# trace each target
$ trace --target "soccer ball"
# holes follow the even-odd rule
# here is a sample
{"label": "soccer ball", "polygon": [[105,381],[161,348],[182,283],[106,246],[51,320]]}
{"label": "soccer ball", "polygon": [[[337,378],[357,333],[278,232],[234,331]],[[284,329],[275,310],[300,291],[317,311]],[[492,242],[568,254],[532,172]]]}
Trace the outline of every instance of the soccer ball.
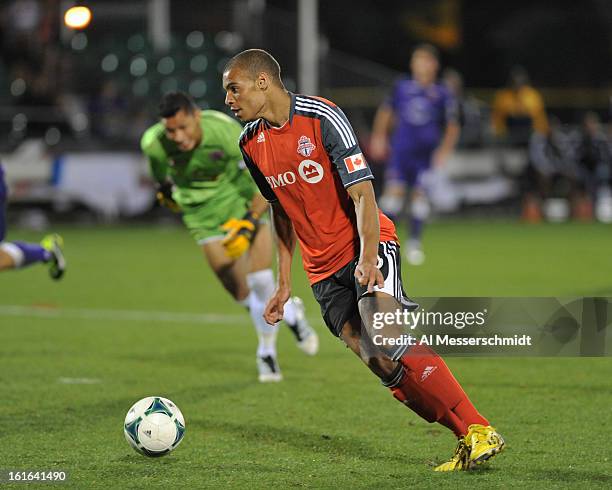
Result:
{"label": "soccer ball", "polygon": [[152,457],[158,457],[167,454],[176,448],[182,440],[185,432],[185,421],[180,409],[170,400],[159,396],[143,398],[134,404],[127,413],[124,424],[124,434],[126,439],[137,452]]}

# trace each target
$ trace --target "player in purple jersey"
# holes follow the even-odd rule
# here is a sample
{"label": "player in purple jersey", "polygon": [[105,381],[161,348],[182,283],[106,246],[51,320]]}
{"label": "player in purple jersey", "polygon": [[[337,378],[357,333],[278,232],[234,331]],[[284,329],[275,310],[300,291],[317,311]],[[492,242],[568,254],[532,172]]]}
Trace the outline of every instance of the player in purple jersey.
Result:
{"label": "player in purple jersey", "polygon": [[5,242],[6,226],[5,210],[7,194],[7,190],[4,179],[4,171],[0,163],[0,271],[24,267],[36,263],[45,263],[49,264],[49,272],[51,277],[56,280],[61,278],[65,270],[66,263],[62,251],[63,240],[58,234],[47,235],[40,244],[28,243],[20,241]]}
{"label": "player in purple jersey", "polygon": [[416,266],[424,261],[421,243],[423,224],[429,215],[430,207],[426,194],[429,169],[443,165],[456,145],[460,132],[456,101],[444,86],[436,81],[439,68],[438,50],[427,43],[416,47],[412,55],[410,65],[412,78],[401,79],[396,84],[391,94],[378,110],[375,118],[372,137],[371,156],[375,159],[388,161],[388,167],[385,191],[380,202],[384,212],[392,218],[397,217],[402,210],[407,188],[411,188],[410,199],[410,236],[407,249],[407,260]]}

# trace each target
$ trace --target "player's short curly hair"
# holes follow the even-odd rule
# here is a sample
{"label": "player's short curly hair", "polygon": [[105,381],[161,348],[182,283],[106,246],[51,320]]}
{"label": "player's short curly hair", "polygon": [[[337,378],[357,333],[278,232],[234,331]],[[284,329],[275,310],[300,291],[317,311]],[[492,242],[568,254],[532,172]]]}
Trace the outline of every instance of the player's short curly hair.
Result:
{"label": "player's short curly hair", "polygon": [[168,118],[172,117],[181,110],[188,114],[192,114],[199,109],[198,105],[190,95],[181,91],[176,91],[172,92],[169,92],[163,95],[159,103],[158,112],[159,117],[164,118]]}
{"label": "player's short curly hair", "polygon": [[263,72],[269,75],[274,83],[280,86],[283,86],[281,78],[281,69],[279,64],[271,54],[264,50],[260,49],[249,49],[239,53],[230,59],[226,64],[223,71],[224,73],[234,68],[238,68],[247,71],[254,79]]}

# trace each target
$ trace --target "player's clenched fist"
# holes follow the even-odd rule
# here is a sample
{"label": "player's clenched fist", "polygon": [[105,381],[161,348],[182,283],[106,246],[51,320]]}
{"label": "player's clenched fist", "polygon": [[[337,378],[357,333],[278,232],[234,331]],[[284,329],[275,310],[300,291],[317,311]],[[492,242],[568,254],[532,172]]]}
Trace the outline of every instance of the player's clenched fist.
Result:
{"label": "player's clenched fist", "polygon": [[284,306],[290,298],[291,293],[290,289],[279,287],[268,301],[265,308],[263,316],[267,323],[271,325],[274,325],[283,319],[284,311]]}
{"label": "player's clenched fist", "polygon": [[156,198],[160,205],[166,207],[174,212],[180,212],[181,210],[180,205],[172,198],[173,185],[170,181],[165,181],[157,184]]}
{"label": "player's clenched fist", "polygon": [[233,259],[237,258],[244,254],[249,248],[257,230],[259,222],[257,215],[248,211],[242,219],[232,218],[224,223],[221,228],[227,233],[222,242],[227,256]]}

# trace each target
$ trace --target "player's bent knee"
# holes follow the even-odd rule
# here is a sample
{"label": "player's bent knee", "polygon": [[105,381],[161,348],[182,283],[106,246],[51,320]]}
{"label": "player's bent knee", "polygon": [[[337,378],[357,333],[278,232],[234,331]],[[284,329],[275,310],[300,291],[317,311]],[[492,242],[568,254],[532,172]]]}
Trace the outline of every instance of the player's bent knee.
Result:
{"label": "player's bent knee", "polygon": [[409,333],[409,326],[403,320],[404,307],[394,296],[378,291],[372,294],[366,294],[359,301],[358,305],[363,326],[363,336],[369,340],[370,347],[367,351],[375,353],[376,357],[390,361],[399,359],[404,353],[407,347],[404,340]]}
{"label": "player's bent knee", "polygon": [[360,346],[361,338],[361,321],[358,316],[344,323],[339,336],[346,346],[352,350],[356,354],[361,357],[361,350]]}
{"label": "player's bent knee", "polygon": [[397,363],[384,354],[379,354],[379,355],[370,357],[366,359],[363,359],[364,362],[373,373],[380,378],[384,379],[390,376],[394,371],[396,369]]}

